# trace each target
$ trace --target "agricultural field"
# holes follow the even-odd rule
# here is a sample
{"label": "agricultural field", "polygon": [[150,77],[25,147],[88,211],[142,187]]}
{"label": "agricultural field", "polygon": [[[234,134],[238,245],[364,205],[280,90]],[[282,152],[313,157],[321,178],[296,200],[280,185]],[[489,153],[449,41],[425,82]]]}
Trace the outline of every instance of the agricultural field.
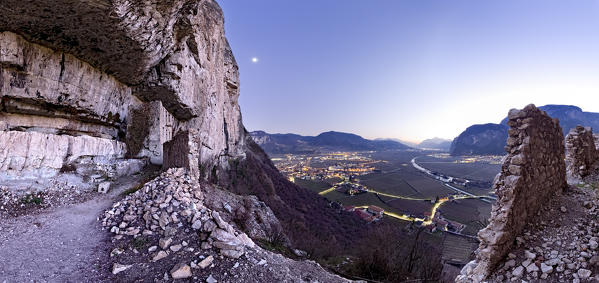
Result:
{"label": "agricultural field", "polygon": [[407,197],[422,198],[422,194],[414,187],[404,179],[405,172],[392,172],[390,173],[374,173],[363,176],[360,177],[360,182],[369,188],[373,189],[380,192],[391,194],[395,194]]}
{"label": "agricultural field", "polygon": [[[390,151],[388,152],[369,152],[346,155],[352,157],[346,161],[337,159],[331,160],[315,156],[309,164],[308,173],[314,170],[316,178],[295,178],[295,183],[316,193],[325,191],[337,183],[343,182],[367,188],[370,192],[352,195],[336,191],[329,191],[322,195],[331,201],[337,202],[344,206],[361,206],[376,205],[394,214],[407,216],[411,219],[425,219],[430,216],[433,210],[435,199],[440,199],[457,195],[457,191],[447,187],[445,182],[415,168],[411,162],[414,157],[418,165],[431,171],[457,178],[467,179],[473,181],[467,187],[456,183],[450,184],[456,188],[477,195],[488,195],[491,187],[484,184],[490,184],[500,168],[496,157],[452,157],[424,151]],[[467,235],[474,235],[485,226],[491,210],[491,204],[478,199],[459,199],[445,202],[436,210],[442,218],[466,225],[461,233]],[[336,166],[342,168],[352,164],[356,164],[356,156],[364,160],[376,169],[364,174],[354,175],[350,172],[345,172],[346,175],[336,176],[329,173],[321,173],[329,166]],[[307,157],[286,157],[286,166],[293,166],[294,159],[304,163]],[[399,223],[410,223],[403,220],[395,219]],[[478,187],[471,184],[483,184]],[[387,219],[393,217],[383,217]]]}
{"label": "agricultural field", "polygon": [[332,184],[326,181],[316,180],[311,180],[297,179],[296,178],[295,183],[301,187],[305,188],[316,193],[320,193],[320,192],[325,190],[331,188]]}
{"label": "agricultural field", "polygon": [[441,215],[447,219],[468,225],[463,232],[472,235],[476,234],[478,230],[486,226],[486,221],[490,215],[491,209],[491,204],[475,199],[464,199],[448,202],[440,207],[439,211]]}
{"label": "agricultural field", "polygon": [[496,164],[487,162],[479,161],[464,162],[464,157],[452,157],[440,158],[429,156],[422,156],[417,158],[417,163],[427,169],[450,176],[472,180],[483,181],[492,181],[496,175],[500,172],[501,164]]}

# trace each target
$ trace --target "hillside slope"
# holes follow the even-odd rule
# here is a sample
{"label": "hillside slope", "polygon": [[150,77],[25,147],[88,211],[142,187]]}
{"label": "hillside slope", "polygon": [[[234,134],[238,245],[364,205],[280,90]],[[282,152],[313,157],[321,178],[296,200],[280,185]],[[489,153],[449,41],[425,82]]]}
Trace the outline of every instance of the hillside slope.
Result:
{"label": "hillside slope", "polygon": [[457,137],[454,140],[451,145],[450,150],[451,155],[469,155],[492,154],[503,154],[504,152],[505,141],[507,138],[507,131],[508,127],[503,125],[490,123],[488,124],[474,125],[469,127]]}
{"label": "hillside slope", "polygon": [[293,154],[324,152],[329,151],[357,151],[380,150],[395,150],[408,149],[409,147],[399,142],[391,140],[369,140],[354,134],[331,131],[322,133],[316,136],[303,136],[295,134],[270,134],[263,131],[255,131],[250,133],[255,142],[265,150],[268,154],[276,154],[295,153]]}

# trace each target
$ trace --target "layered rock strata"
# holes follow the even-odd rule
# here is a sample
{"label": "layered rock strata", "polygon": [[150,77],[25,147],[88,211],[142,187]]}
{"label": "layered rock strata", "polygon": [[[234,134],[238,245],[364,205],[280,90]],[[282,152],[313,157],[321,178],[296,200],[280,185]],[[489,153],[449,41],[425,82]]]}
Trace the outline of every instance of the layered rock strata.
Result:
{"label": "layered rock strata", "polygon": [[595,146],[595,142],[591,127],[578,126],[571,130],[566,137],[566,158],[567,168],[569,176],[578,179],[588,176],[596,167],[599,157],[599,153]]}
{"label": "layered rock strata", "polygon": [[[0,125],[2,150],[0,154],[0,175],[19,179],[60,174],[60,168],[71,166],[76,157],[100,158],[113,162],[134,158],[160,165],[163,161],[163,145],[180,133],[189,133],[193,142],[189,163],[210,172],[226,170],[231,158],[243,158],[245,134],[237,101],[239,94],[239,77],[237,65],[224,34],[223,13],[213,0],[109,1],[8,1],[0,3],[3,16],[0,20]],[[107,145],[111,145],[114,151],[106,151]],[[195,169],[196,177],[200,178],[199,169]],[[76,148],[83,143],[86,148]]]}
{"label": "layered rock strata", "polygon": [[493,206],[489,225],[478,233],[480,243],[475,260],[464,267],[461,274],[456,280],[460,282],[479,282],[483,280],[495,269],[497,265],[507,254],[512,247],[515,239],[522,231],[528,220],[535,216],[544,203],[554,195],[559,194],[567,187],[566,176],[564,145],[564,139],[558,119],[553,119],[531,104],[521,110],[511,109],[508,116],[509,135],[506,148],[508,154],[505,160],[500,173],[496,178],[493,186],[498,197],[497,201]]}

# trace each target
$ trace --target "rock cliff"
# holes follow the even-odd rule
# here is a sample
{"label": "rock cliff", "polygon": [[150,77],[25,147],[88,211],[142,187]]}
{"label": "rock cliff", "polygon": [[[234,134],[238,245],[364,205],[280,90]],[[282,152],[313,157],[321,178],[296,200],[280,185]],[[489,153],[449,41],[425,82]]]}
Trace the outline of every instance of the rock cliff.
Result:
{"label": "rock cliff", "polygon": [[4,146],[0,152],[0,181],[54,176],[81,158],[101,159],[111,163],[133,158],[159,165],[163,163],[163,145],[179,133],[192,130],[196,163],[209,170],[219,171],[227,167],[229,158],[243,158],[245,134],[237,101],[239,94],[239,80],[238,67],[225,37],[222,11],[214,1],[60,1],[3,1],[0,6],[4,16],[0,20],[0,131],[0,141]]}
{"label": "rock cliff", "polygon": [[[103,191],[138,173],[151,173],[145,166],[185,167],[190,182],[225,188],[244,197],[227,196],[235,214],[236,229],[221,223],[228,234],[215,233],[211,243],[225,255],[239,256],[246,250],[235,244],[242,240],[252,247],[245,234],[257,238],[274,237],[285,244],[289,241],[315,257],[343,249],[353,241],[366,225],[316,194],[295,186],[280,175],[261,148],[253,142],[243,127],[238,101],[240,90],[238,66],[224,34],[224,15],[214,0],[159,0],[25,1],[7,0],[0,3],[0,166],[0,192],[9,191],[3,199],[18,201],[21,197],[12,195],[32,188],[33,183],[41,191],[60,181],[68,184],[57,189],[78,191],[81,187],[72,185],[69,181]],[[134,243],[142,236],[159,235],[166,237],[181,226],[168,227],[174,223],[185,223],[182,236],[195,236],[193,225],[206,225],[208,218],[218,221],[213,213],[201,215],[202,221],[173,212],[185,200],[166,201],[164,193],[180,194],[163,184],[149,183],[164,194],[147,190],[137,198],[126,198],[127,203],[116,203],[111,211],[128,215],[106,216],[106,225],[119,239],[126,238]],[[291,274],[268,276],[294,282],[304,278],[291,264],[279,264]],[[309,263],[298,269],[319,272],[327,282],[344,280],[326,273],[315,264]],[[266,273],[259,261],[241,265],[252,275]],[[203,202],[210,205],[221,193],[214,189]],[[156,197],[174,207],[155,207]],[[249,251],[256,256],[267,256],[258,248]],[[170,276],[176,277],[186,270],[173,269]],[[200,189],[191,186],[184,194],[192,194]],[[124,270],[126,266],[115,266],[115,271]]]}
{"label": "rock cliff", "polygon": [[469,127],[451,142],[450,151],[451,155],[463,155],[502,154],[504,151],[505,141],[507,137],[507,126],[489,123],[489,124],[474,125]]}

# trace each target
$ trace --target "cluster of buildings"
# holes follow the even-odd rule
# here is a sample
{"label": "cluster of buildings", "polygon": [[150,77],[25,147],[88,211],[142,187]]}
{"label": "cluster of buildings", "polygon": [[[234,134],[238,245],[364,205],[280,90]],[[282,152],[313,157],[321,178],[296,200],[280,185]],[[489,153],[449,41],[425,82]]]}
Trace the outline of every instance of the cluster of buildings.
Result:
{"label": "cluster of buildings", "polygon": [[372,160],[369,156],[367,152],[339,152],[335,153],[329,153],[320,155],[288,154],[283,157],[271,158],[281,173],[285,174],[290,180],[300,179],[315,180],[322,180],[334,178],[345,180],[349,180],[358,176],[368,174],[377,170],[373,164],[381,161]]}
{"label": "cluster of buildings", "polygon": [[371,206],[363,207],[345,206],[344,209],[345,210],[349,212],[352,212],[365,221],[369,222],[373,222],[378,221],[382,219],[384,214],[384,209],[374,205],[369,205]]}
{"label": "cluster of buildings", "polygon": [[432,219],[431,232],[438,231],[436,230],[444,231],[448,231],[452,232],[459,233],[466,227],[466,225],[453,221],[446,219],[440,214],[442,213],[435,213],[435,215]]}
{"label": "cluster of buildings", "polygon": [[344,183],[336,184],[334,187],[336,191],[350,195],[355,195],[368,192],[368,188],[362,185],[357,183],[343,182]]}

